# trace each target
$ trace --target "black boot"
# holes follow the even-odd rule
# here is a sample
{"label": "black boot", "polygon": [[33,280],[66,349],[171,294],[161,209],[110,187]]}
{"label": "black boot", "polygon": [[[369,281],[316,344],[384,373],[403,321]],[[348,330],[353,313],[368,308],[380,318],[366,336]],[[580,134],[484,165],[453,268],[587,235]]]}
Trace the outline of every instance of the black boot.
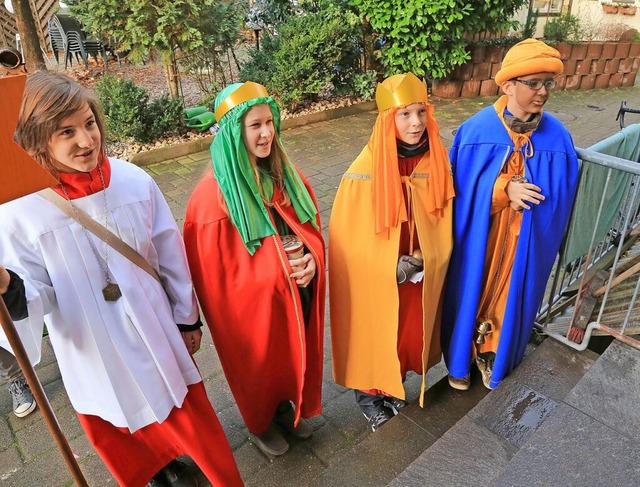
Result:
{"label": "black boot", "polygon": [[198,483],[197,480],[189,470],[187,466],[177,460],[173,460],[156,474],[147,485],[147,487],[197,487]]}

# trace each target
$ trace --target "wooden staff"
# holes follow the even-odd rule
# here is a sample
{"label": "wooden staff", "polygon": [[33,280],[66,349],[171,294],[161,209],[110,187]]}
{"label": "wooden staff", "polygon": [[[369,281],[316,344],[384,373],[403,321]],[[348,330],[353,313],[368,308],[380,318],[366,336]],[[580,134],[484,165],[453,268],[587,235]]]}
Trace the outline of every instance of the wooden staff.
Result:
{"label": "wooden staff", "polygon": [[3,299],[0,299],[0,323],[21,369],[40,409],[50,431],[55,441],[76,484],[81,487],[89,487],[70,447],[61,429],[57,419],[46,395],[30,361]]}

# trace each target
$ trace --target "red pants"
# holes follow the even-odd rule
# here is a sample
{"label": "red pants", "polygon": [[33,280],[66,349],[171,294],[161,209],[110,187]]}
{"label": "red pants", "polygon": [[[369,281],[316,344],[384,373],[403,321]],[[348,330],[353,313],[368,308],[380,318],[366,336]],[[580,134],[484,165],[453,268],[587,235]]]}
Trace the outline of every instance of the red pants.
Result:
{"label": "red pants", "polygon": [[183,455],[189,455],[211,482],[217,487],[230,487],[243,486],[233,455],[222,428],[207,396],[203,382],[188,386],[188,392],[181,407],[173,409],[167,419],[161,423],[153,423],[132,433],[126,428],[116,427],[97,416],[78,414],[80,422],[92,444],[119,484],[128,487],[144,487],[153,476],[173,459]]}

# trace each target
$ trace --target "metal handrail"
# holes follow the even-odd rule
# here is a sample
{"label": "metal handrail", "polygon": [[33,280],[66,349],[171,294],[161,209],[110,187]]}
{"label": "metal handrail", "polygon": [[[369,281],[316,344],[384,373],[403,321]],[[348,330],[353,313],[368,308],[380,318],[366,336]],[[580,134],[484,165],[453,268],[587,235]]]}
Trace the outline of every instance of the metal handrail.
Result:
{"label": "metal handrail", "polygon": [[[640,241],[640,165],[637,161],[640,154],[636,154],[635,161],[599,153],[588,149],[576,148],[577,153],[583,164],[583,168],[591,163],[608,169],[601,201],[592,228],[584,228],[584,235],[592,235],[588,253],[563,268],[565,247],[564,243],[557,257],[555,270],[547,285],[547,295],[539,310],[535,325],[538,330],[577,350],[585,350],[590,338],[595,330],[608,334],[640,350],[640,342],[625,335],[629,323],[636,324],[637,319],[633,313],[634,307],[640,298],[640,272],[636,269],[637,263],[632,267],[628,277],[622,276],[615,282],[617,271],[626,261],[622,258],[636,239]],[[604,238],[596,237],[600,222],[609,184],[614,170],[629,174],[630,180],[616,216],[613,225]],[[612,329],[613,322],[603,322],[603,317],[609,309],[611,291],[623,278],[628,279],[637,273],[639,277],[633,291],[629,286],[624,288],[625,294],[622,302],[618,299],[615,303],[616,317],[624,315],[619,321],[620,330]],[[596,321],[591,321],[576,335],[570,332],[578,320],[577,311],[587,298],[585,290],[590,293],[593,316],[595,316],[595,298],[599,299],[599,309]],[[589,284],[600,261],[607,263],[607,278],[601,288],[594,293]],[[558,328],[550,329],[556,318],[560,317],[563,325],[570,313],[570,318],[566,324],[566,335],[558,332]],[[585,175],[581,170],[580,179]],[[610,264],[610,256],[615,256]],[[572,306],[574,311],[569,313]]]}

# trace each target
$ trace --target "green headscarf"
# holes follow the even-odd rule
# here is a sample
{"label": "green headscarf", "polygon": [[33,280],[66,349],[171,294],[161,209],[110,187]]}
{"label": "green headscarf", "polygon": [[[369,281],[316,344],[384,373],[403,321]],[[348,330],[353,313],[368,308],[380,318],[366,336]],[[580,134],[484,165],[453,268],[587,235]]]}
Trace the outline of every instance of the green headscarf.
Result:
{"label": "green headscarf", "polygon": [[[219,129],[210,148],[214,170],[214,174],[228,208],[230,219],[238,231],[246,248],[251,255],[261,246],[261,239],[277,233],[262,199],[258,183],[253,172],[242,136],[242,127],[243,117],[249,108],[259,104],[268,104],[273,115],[275,131],[274,141],[280,143],[280,111],[272,96],[251,99],[236,106],[223,115],[218,122]],[[317,229],[316,216],[317,210],[302,180],[285,153],[283,163],[285,187],[294,209],[301,223],[310,222]],[[217,110],[221,103],[244,84],[235,83],[228,86],[217,95],[213,110]],[[269,178],[262,182],[266,192],[272,194],[273,181]]]}

